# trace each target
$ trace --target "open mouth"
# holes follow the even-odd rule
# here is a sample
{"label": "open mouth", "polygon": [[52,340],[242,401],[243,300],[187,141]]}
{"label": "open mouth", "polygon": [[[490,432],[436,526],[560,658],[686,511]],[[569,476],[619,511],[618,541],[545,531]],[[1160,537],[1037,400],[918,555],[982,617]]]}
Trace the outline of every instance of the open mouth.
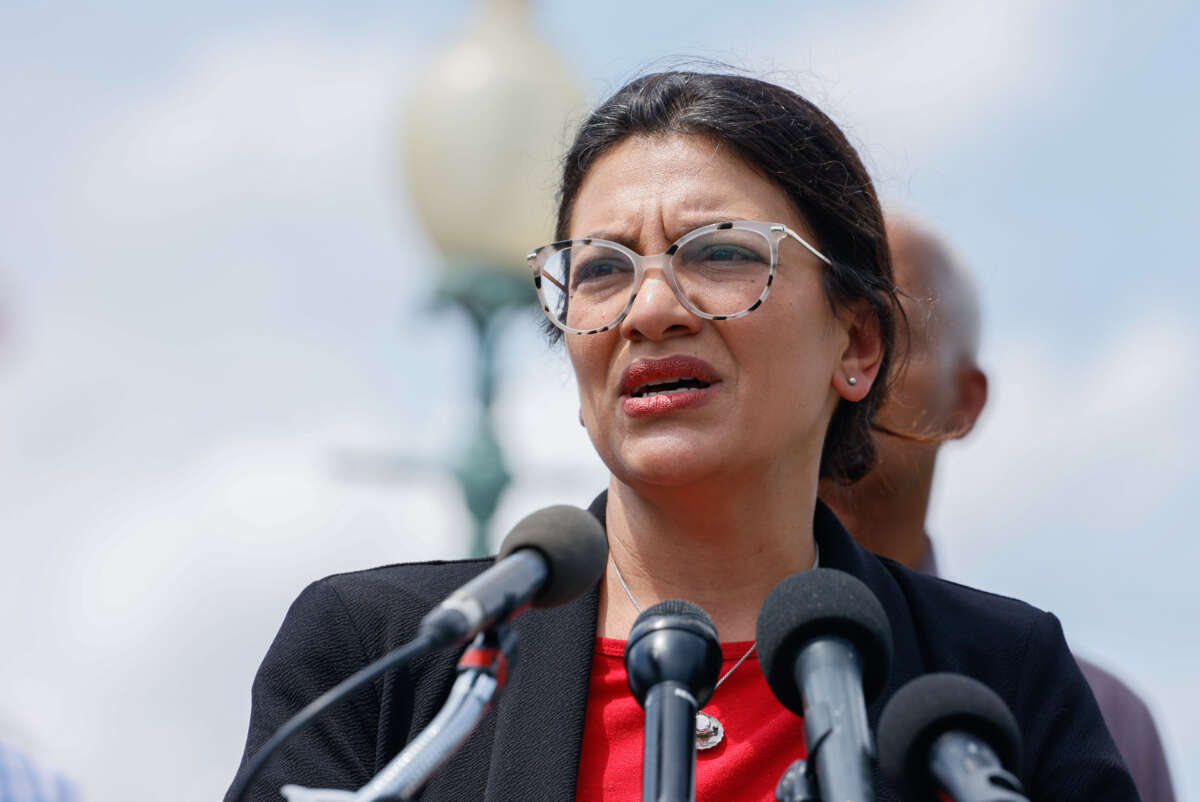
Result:
{"label": "open mouth", "polygon": [[655,395],[677,393],[695,389],[701,389],[709,387],[710,383],[694,377],[680,377],[680,378],[651,382],[638,386],[629,393],[632,398],[642,398]]}

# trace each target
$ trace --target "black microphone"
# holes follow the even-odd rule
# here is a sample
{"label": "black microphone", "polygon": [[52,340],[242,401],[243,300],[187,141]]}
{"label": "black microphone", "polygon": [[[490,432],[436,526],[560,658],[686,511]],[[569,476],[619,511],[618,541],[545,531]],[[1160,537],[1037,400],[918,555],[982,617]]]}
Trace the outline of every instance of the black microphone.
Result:
{"label": "black microphone", "polygon": [[549,607],[565,603],[583,594],[598,582],[606,567],[608,547],[604,529],[596,518],[582,509],[567,505],[557,505],[534,512],[517,523],[503,541],[495,564],[457,590],[425,616],[418,633],[431,638],[430,649],[465,643],[487,628],[518,614],[528,607]]}
{"label": "black microphone", "polygon": [[624,658],[630,690],[645,711],[642,794],[643,802],[692,802],[695,798],[695,766],[696,758],[695,721],[697,712],[710,699],[719,675],[722,657],[717,632],[709,616],[697,605],[681,600],[666,600],[646,609],[637,618],[627,641]]}
{"label": "black microphone", "polygon": [[948,673],[933,673],[911,680],[890,699],[881,716],[878,729],[880,765],[885,777],[912,802],[923,802],[948,798],[954,802],[1027,802],[1019,780],[1003,767],[1017,767],[1022,743],[1017,723],[1003,700],[989,687],[969,677]]}
{"label": "black microphone", "polygon": [[770,688],[785,707],[803,717],[809,764],[815,764],[820,799],[830,802],[873,802],[875,798],[872,775],[874,749],[866,713],[866,702],[881,691],[888,673],[892,651],[892,636],[888,619],[876,597],[863,583],[845,572],[816,568],[791,575],[774,587],[761,607],[755,628],[760,662]]}

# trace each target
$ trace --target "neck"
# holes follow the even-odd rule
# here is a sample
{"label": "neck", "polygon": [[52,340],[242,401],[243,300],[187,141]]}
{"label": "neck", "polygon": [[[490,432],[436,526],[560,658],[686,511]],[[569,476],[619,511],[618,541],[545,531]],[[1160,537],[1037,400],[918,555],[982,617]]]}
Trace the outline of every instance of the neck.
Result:
{"label": "neck", "polygon": [[892,476],[878,470],[852,486],[821,485],[821,497],[831,508],[856,541],[866,549],[915,569],[921,564],[929,550],[929,540],[926,530],[926,519],[931,491],[936,453],[929,453],[904,466],[904,471],[894,471]]}
{"label": "neck", "polygon": [[[698,491],[694,488],[634,489],[614,479],[610,482],[606,516],[611,559],[618,564],[631,592],[643,610],[664,599],[684,599],[699,605],[711,616],[723,642],[754,640],[757,614],[765,597],[782,578],[812,566],[815,552],[812,525],[816,496],[816,476],[803,493],[793,480],[774,488],[769,481],[745,488]],[[600,635],[625,639],[638,613],[624,593],[611,564],[601,588]]]}

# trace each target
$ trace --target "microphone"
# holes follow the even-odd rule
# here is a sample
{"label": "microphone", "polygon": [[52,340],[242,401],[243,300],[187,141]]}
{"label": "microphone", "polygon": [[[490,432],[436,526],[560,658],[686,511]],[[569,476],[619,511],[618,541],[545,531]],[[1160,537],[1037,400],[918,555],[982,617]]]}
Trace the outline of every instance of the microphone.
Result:
{"label": "microphone", "polygon": [[871,802],[875,799],[872,776],[874,749],[866,713],[866,702],[881,691],[888,673],[892,651],[892,636],[888,619],[876,597],[861,581],[846,573],[830,569],[816,568],[791,575],[773,588],[760,609],[755,630],[760,662],[769,687],[784,706],[804,719],[809,766],[815,764],[820,796],[826,802]]}
{"label": "microphone", "polygon": [[645,711],[642,793],[642,802],[693,802],[695,798],[695,722],[697,711],[710,699],[719,675],[721,664],[721,651],[716,630],[709,616],[697,605],[681,600],[667,600],[648,608],[638,616],[627,640],[624,656],[630,690]]}
{"label": "microphone", "polygon": [[420,625],[419,635],[430,638],[430,649],[464,644],[489,627],[516,615],[530,607],[549,607],[565,603],[581,595],[596,584],[605,570],[608,557],[608,546],[604,529],[596,518],[582,509],[567,505],[556,505],[534,512],[517,523],[503,541],[495,564],[454,592],[425,616]]}
{"label": "microphone", "polygon": [[890,699],[881,716],[878,729],[880,765],[885,777],[914,802],[949,798],[953,802],[1028,802],[1018,779],[1003,766],[1017,767],[1022,743],[1016,721],[1002,699],[991,688],[969,677],[948,673],[933,673],[911,680]]}

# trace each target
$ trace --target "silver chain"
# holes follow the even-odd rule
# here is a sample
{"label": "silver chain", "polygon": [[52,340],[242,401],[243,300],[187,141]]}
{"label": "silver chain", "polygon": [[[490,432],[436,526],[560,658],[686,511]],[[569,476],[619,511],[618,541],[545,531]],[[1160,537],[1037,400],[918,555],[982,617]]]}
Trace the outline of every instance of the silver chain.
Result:
{"label": "silver chain", "polygon": [[[610,560],[619,582],[628,598],[639,614],[643,613],[643,609],[634,596],[615,561],[612,558],[610,552]],[[740,657],[734,665],[719,678],[713,689],[714,693],[720,686],[754,651],[756,647],[756,642],[751,644],[750,648]]]}
{"label": "silver chain", "polygon": [[[620,584],[629,600],[640,615],[644,610],[634,596],[610,551],[610,560]],[[756,647],[756,641],[750,647],[737,661],[734,665],[719,678],[713,689],[714,693],[720,686],[754,651]],[[813,569],[819,566],[819,547],[814,541],[814,560]]]}

